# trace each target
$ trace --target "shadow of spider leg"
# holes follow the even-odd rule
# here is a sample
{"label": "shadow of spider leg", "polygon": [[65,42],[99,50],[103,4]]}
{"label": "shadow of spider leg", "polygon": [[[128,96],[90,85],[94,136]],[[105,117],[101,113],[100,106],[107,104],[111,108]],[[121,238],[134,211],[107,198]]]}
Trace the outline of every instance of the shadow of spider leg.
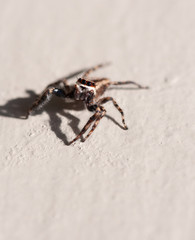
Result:
{"label": "shadow of spider leg", "polygon": [[102,106],[98,106],[100,107],[97,107],[95,114],[91,116],[87,123],[86,124],[76,138],[73,139],[69,144],[69,145],[71,144],[80,138],[81,138],[81,137],[89,128],[94,121],[93,127],[92,125],[92,128],[88,134],[83,140],[83,142],[90,136],[97,126],[102,118],[105,116],[106,112],[106,111]]}

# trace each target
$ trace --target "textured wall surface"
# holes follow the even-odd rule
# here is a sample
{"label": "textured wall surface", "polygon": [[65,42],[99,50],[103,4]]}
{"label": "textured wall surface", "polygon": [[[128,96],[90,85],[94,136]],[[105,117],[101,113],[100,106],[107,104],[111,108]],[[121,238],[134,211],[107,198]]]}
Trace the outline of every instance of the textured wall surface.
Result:
{"label": "textured wall surface", "polygon": [[[0,240],[43,240],[64,239],[117,240],[121,239],[142,240],[195,240],[195,206],[195,41],[195,0],[127,0],[63,1],[42,0],[38,1],[12,0],[0,0],[0,81],[1,85],[0,98]],[[91,137],[84,143],[79,141],[68,147],[67,142],[73,139],[91,115],[81,104],[66,103],[59,99],[54,99],[44,110],[26,120],[21,119],[35,98],[50,82],[86,67],[111,60],[112,65],[96,72],[94,76],[106,76],[116,81],[130,79],[151,87],[150,90],[134,90],[129,87],[111,89],[104,95],[114,97],[124,111],[129,131],[120,129],[121,119],[120,115],[110,102],[106,104],[107,114]],[[75,82],[76,77],[69,82]]]}

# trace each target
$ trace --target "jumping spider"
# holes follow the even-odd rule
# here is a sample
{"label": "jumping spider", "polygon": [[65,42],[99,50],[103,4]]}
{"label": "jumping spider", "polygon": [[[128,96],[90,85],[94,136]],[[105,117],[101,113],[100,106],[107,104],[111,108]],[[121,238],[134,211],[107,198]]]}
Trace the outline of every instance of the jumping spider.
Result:
{"label": "jumping spider", "polygon": [[106,113],[105,109],[102,105],[109,101],[112,101],[114,105],[118,110],[121,113],[124,129],[128,129],[125,123],[124,115],[123,111],[112,97],[105,97],[99,98],[107,89],[111,85],[115,85],[132,84],[136,86],[140,89],[148,89],[148,87],[144,87],[132,81],[115,82],[111,81],[107,78],[96,78],[88,79],[89,74],[99,68],[103,67],[108,64],[100,64],[88,69],[84,72],[82,77],[78,79],[75,85],[68,85],[67,79],[61,80],[47,86],[46,88],[41,94],[35,101],[27,113],[26,118],[33,112],[38,109],[39,109],[48,102],[50,101],[53,95],[64,98],[68,98],[82,101],[85,103],[88,110],[94,113],[90,118],[79,134],[68,144],[71,144],[80,138],[89,128],[94,121],[94,123],[91,129],[87,135],[84,139],[84,141],[90,136]]}

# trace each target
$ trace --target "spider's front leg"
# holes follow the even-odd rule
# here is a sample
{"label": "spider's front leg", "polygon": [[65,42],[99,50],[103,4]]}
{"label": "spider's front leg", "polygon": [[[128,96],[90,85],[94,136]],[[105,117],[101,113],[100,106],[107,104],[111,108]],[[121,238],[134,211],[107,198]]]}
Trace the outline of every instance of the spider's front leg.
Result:
{"label": "spider's front leg", "polygon": [[86,124],[76,138],[75,138],[68,144],[71,144],[80,138],[89,128],[93,122],[94,122],[94,123],[91,129],[88,134],[84,139],[83,141],[84,141],[90,136],[97,126],[102,118],[103,118],[106,113],[106,111],[102,106],[98,106],[100,107],[97,107],[96,111],[90,118]]}
{"label": "spider's front leg", "polygon": [[53,86],[49,86],[51,87],[46,88],[42,93],[34,102],[30,108],[27,113],[26,117],[27,119],[29,115],[33,112],[40,109],[51,100],[51,98],[55,95],[59,97],[61,97],[65,98],[66,96],[65,91],[62,89],[57,88]]}
{"label": "spider's front leg", "polygon": [[140,89],[149,89],[149,87],[147,86],[143,86],[133,81],[119,81],[115,82],[110,82],[109,85],[122,85],[131,84],[136,86]]}
{"label": "spider's front leg", "polygon": [[112,101],[113,103],[113,104],[121,114],[122,118],[122,122],[124,126],[124,129],[127,130],[128,128],[125,122],[124,114],[123,111],[119,106],[115,100],[111,97],[104,97],[100,99],[97,103],[97,105],[107,103],[105,102]]}

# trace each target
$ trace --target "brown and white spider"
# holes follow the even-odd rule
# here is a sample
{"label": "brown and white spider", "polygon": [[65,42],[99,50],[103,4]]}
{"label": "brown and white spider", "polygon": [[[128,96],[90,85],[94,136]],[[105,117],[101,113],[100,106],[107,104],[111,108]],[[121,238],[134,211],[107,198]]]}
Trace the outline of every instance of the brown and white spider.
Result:
{"label": "brown and white spider", "polygon": [[136,86],[140,89],[148,89],[148,87],[144,87],[132,81],[115,82],[111,81],[107,78],[96,78],[88,79],[89,74],[99,68],[103,67],[108,64],[100,64],[88,69],[84,72],[82,77],[78,79],[75,85],[68,85],[67,79],[60,80],[49,85],[47,87],[40,95],[35,101],[31,107],[28,111],[26,118],[33,112],[39,109],[44,106],[48,102],[49,102],[54,95],[58,97],[67,98],[83,101],[89,111],[94,112],[94,113],[90,118],[79,134],[68,144],[71,144],[77,140],[88,130],[93,122],[93,126],[87,135],[84,139],[84,141],[90,136],[97,126],[101,119],[105,116],[106,112],[105,108],[102,105],[109,101],[112,101],[114,105],[118,110],[121,113],[124,129],[128,129],[125,123],[124,115],[123,111],[112,97],[105,97],[99,98],[106,90],[110,85],[115,85],[132,84]]}

